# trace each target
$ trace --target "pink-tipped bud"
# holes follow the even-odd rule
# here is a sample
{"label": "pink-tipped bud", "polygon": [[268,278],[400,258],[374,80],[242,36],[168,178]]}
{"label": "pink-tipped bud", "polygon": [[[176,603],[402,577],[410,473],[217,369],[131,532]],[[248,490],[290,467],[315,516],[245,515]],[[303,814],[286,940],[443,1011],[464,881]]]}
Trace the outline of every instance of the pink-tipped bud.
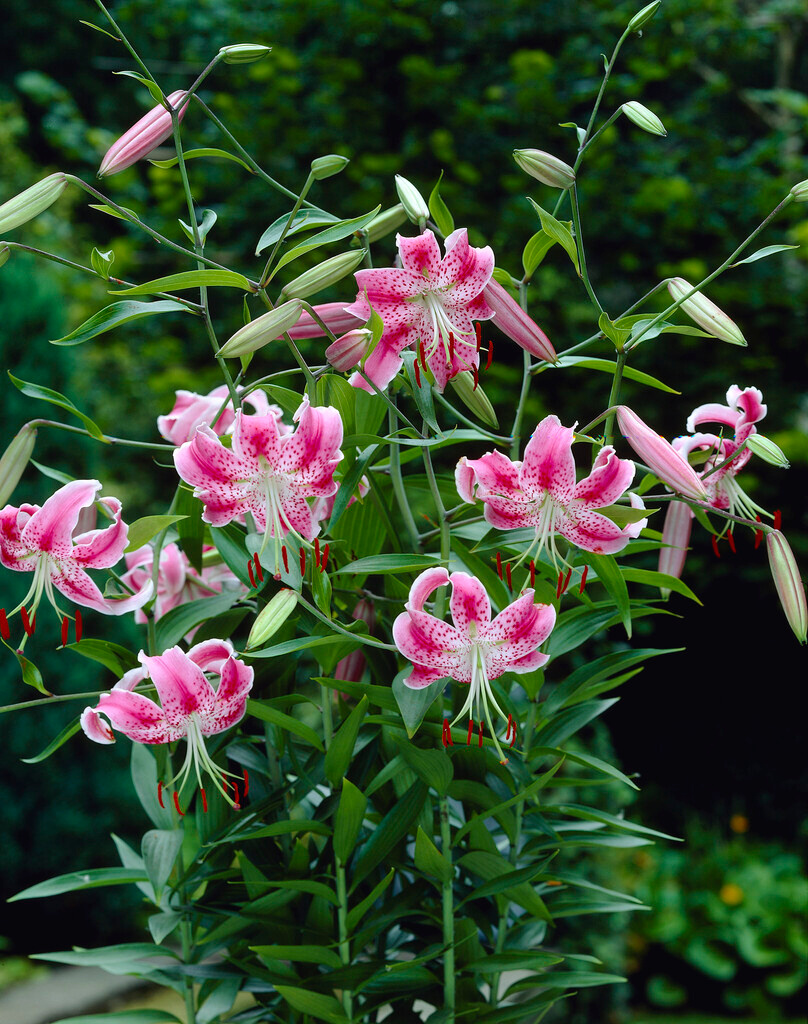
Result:
{"label": "pink-tipped bud", "polygon": [[[339,661],[334,670],[334,678],[339,680],[360,682],[364,673],[366,661],[365,656],[360,648]],[[363,621],[367,624],[369,633],[373,634],[376,619],[375,608],[372,602],[363,598],[355,606],[352,616],[355,620]]]}
{"label": "pink-tipped bud", "polygon": [[367,352],[372,336],[372,331],[365,328],[357,328],[343,335],[326,348],[325,355],[329,363],[336,369],[342,372],[346,372],[358,365]]}
{"label": "pink-tipped bud", "polygon": [[[686,559],[691,532],[693,515],[689,507],[683,502],[674,501],[669,504],[664,523],[662,534],[662,541],[665,546],[660,549],[658,571],[677,578],[681,577]],[[663,588],[663,595],[667,597],[670,592]]]}
{"label": "pink-tipped bud", "polygon": [[[172,134],[171,114],[161,104],[151,110],[113,144],[104,156],[98,172],[98,177],[107,177],[122,171],[148,155]],[[176,109],[186,94],[185,90],[178,90],[167,96],[168,102]],[[188,104],[187,100],[179,109],[178,115],[180,120],[184,117]]]}
{"label": "pink-tipped bud", "polygon": [[[746,347],[747,343],[739,327],[714,303],[699,291],[681,302],[680,309],[700,327],[708,333],[719,339],[731,344]],[[672,298],[677,301],[692,291],[693,286],[681,278],[673,278],[668,283],[667,288]]]}
{"label": "pink-tipped bud", "polygon": [[661,480],[675,491],[689,498],[702,501],[707,499],[707,494],[700,479],[685,459],[667,440],[657,433],[629,408],[625,406],[617,406],[617,418],[620,431],[637,454],[643,461]]}
{"label": "pink-tipped bud", "polygon": [[808,607],[806,603],[806,594],[796,561],[790,546],[784,535],[778,530],[767,532],[766,541],[770,567],[780,601],[791,629],[801,644],[805,644],[808,631]]}
{"label": "pink-tipped bud", "polygon": [[[364,327],[365,321],[345,311],[346,302],[332,302],[313,305],[312,308],[333,334],[338,336],[354,329]],[[298,340],[325,336],[325,332],[322,327],[309,313],[304,310],[295,326],[290,329],[288,333],[293,340]]]}
{"label": "pink-tipped bud", "polygon": [[483,297],[495,314],[493,322],[505,334],[530,354],[549,362],[556,362],[557,355],[550,341],[538,325],[530,318],[502,285],[491,279],[483,291]]}

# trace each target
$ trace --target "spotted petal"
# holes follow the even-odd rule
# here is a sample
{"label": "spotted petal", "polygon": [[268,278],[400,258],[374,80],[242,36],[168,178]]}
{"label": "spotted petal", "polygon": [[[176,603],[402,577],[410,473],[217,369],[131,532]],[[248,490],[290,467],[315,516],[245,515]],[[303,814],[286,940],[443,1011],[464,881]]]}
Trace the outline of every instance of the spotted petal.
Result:
{"label": "spotted petal", "polygon": [[189,716],[196,712],[203,719],[213,713],[215,704],[215,692],[201,670],[179,647],[175,646],[165,651],[162,655],[148,656],[140,651],[139,660],[146,669],[157,690],[166,721],[172,726],[185,733]]}
{"label": "spotted petal", "polygon": [[549,415],[540,422],[525,449],[520,475],[521,488],[530,496],[538,498],[548,493],[561,504],[565,504],[572,498],[575,484],[575,466],[572,454],[573,429],[562,426],[557,416]]}
{"label": "spotted petal", "polygon": [[98,480],[75,480],[63,486],[47,499],[40,509],[34,513],[25,525],[20,534],[21,543],[31,549],[50,552],[54,557],[70,557],[73,549],[72,534],[78,520],[80,511],[94,502],[96,494],[102,489]]}
{"label": "spotted petal", "polygon": [[575,485],[573,493],[576,506],[587,508],[601,508],[616,502],[633,482],[635,467],[632,461],[618,458],[612,446],[605,446],[599,451],[590,474]]}

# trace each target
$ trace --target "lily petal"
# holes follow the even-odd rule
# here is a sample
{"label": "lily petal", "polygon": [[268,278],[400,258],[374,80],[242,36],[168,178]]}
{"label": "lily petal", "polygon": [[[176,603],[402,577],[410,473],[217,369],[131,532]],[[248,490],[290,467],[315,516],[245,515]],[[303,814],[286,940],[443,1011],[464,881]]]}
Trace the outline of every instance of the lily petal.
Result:
{"label": "lily petal", "polygon": [[215,692],[198,665],[194,664],[179,647],[175,646],[156,656],[148,656],[141,651],[138,659],[146,669],[157,690],[166,722],[171,726],[180,729],[180,734],[185,733],[185,724],[192,713],[197,712],[203,720],[214,712]]}
{"label": "lily petal", "polygon": [[479,633],[491,623],[491,607],[489,597],[485,588],[480,581],[464,572],[453,572],[449,578],[452,585],[452,592],[450,602],[450,609],[455,628],[462,633],[468,633],[474,623],[474,632]]}
{"label": "lily petal", "polygon": [[101,503],[114,515],[114,522],[108,527],[90,531],[73,539],[74,547],[71,556],[81,565],[96,568],[110,568],[120,560],[127,543],[128,527],[121,519],[121,503],[117,498],[101,498]]}
{"label": "lily petal", "polygon": [[586,508],[600,508],[614,503],[630,486],[635,476],[635,467],[632,461],[618,458],[612,446],[605,446],[599,451],[590,474],[575,485],[573,494],[576,504]]}
{"label": "lily petal", "polygon": [[523,461],[520,473],[520,482],[525,493],[533,497],[548,493],[562,504],[571,499],[575,483],[575,466],[572,454],[573,429],[562,426],[557,416],[549,415],[540,422],[525,448]]}
{"label": "lily petal", "polygon": [[29,548],[49,552],[55,557],[70,557],[73,549],[72,534],[77,522],[81,509],[93,503],[96,495],[101,489],[101,483],[96,480],[75,480],[63,486],[47,499],[40,509],[31,517],[22,530],[20,537],[21,542]]}

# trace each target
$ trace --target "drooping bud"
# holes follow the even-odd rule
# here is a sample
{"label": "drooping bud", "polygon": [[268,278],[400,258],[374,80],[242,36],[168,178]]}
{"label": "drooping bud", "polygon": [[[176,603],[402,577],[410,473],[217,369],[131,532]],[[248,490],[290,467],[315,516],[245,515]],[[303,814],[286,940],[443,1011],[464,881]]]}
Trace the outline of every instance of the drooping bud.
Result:
{"label": "drooping bud", "polygon": [[311,174],[315,180],[322,180],[339,173],[345,168],[350,161],[349,158],[336,154],[330,154],[314,159],[311,163]]}
{"label": "drooping bud", "polygon": [[293,299],[280,305],[245,325],[226,341],[218,354],[227,358],[241,356],[254,352],[275,339],[281,336],[299,321],[301,313],[301,305],[299,299]]}
{"label": "drooping bud", "polygon": [[[681,303],[680,308],[701,328],[716,337],[728,343],[746,347],[747,342],[738,326],[716,305],[700,292],[691,296]],[[672,278],[667,287],[672,298],[677,301],[692,291],[693,286],[681,278]]]}
{"label": "drooping bud", "polygon": [[408,218],[403,205],[399,203],[376,216],[364,229],[368,239],[372,243],[386,236],[403,224]]}
{"label": "drooping bud", "polygon": [[[662,542],[664,546],[660,549],[658,571],[680,579],[685,564],[692,527],[693,515],[689,507],[684,502],[672,501],[668,506],[662,533]],[[671,593],[667,588],[661,588],[662,595],[666,597]]]}
{"label": "drooping bud", "polygon": [[808,631],[808,607],[806,603],[806,594],[792,550],[784,535],[778,530],[768,531],[766,538],[769,563],[779,598],[790,627],[801,644],[806,643],[806,635]]}
{"label": "drooping bud", "polygon": [[768,463],[781,468],[790,468],[790,463],[782,450],[773,440],[758,433],[752,433],[746,440],[746,444],[750,451]]}
{"label": "drooping bud", "polygon": [[555,363],[557,355],[550,341],[538,325],[528,315],[511,296],[506,289],[492,278],[483,291],[483,297],[495,314],[493,323],[522,348],[538,358]]}
{"label": "drooping bud", "polygon": [[[165,107],[158,105],[151,110],[116,141],[105,154],[98,172],[98,177],[107,177],[120,172],[146,156],[169,137],[172,132],[172,122],[171,115]],[[186,95],[185,90],[177,90],[166,97],[173,108],[178,108],[178,116],[181,121],[188,109],[188,101],[179,106]]]}
{"label": "drooping bud", "polygon": [[797,203],[808,202],[808,179],[805,179],[792,187],[789,193]]}
{"label": "drooping bud", "polygon": [[628,25],[629,32],[636,32],[643,28],[655,15],[661,4],[661,0],[655,0],[643,8],[633,16]]}
{"label": "drooping bud", "polygon": [[[338,680],[360,682],[366,665],[366,659],[361,647],[339,661],[333,670],[333,677]],[[352,614],[353,619],[365,622],[368,627],[368,632],[372,635],[376,619],[375,608],[372,602],[363,598],[358,601]]]}
{"label": "drooping bud", "polygon": [[35,218],[57,200],[67,184],[65,174],[61,172],[56,172],[41,180],[0,206],[0,232],[9,231]]}
{"label": "drooping bud", "polygon": [[622,104],[621,109],[625,116],[636,125],[648,133],[666,137],[667,133],[661,120],[648,108],[636,101],[630,101]]}
{"label": "drooping bud", "polygon": [[650,427],[627,406],[617,406],[617,418],[620,431],[637,454],[650,469],[666,484],[683,496],[702,501],[708,497],[700,479],[685,459],[669,442]]}
{"label": "drooping bud", "polygon": [[429,210],[426,202],[417,188],[409,181],[401,175],[395,175],[395,187],[401,203],[406,214],[413,223],[420,224],[429,217]]}
{"label": "drooping bud", "polygon": [[258,647],[275,634],[295,609],[298,598],[297,591],[285,588],[276,593],[261,611],[254,622],[247,641],[247,649]]}
{"label": "drooping bud", "polygon": [[357,366],[364,357],[368,349],[373,333],[372,331],[366,328],[361,328],[350,331],[328,346],[325,352],[326,358],[333,367],[341,372],[346,372]]}
{"label": "drooping bud", "polygon": [[[345,312],[346,301],[319,304],[315,304],[312,308],[333,334],[338,336],[359,327],[365,327],[365,321],[355,315]],[[322,326],[304,309],[296,325],[288,331],[292,340],[300,340],[317,337],[321,337],[326,334]]]}
{"label": "drooping bud", "polygon": [[344,252],[326,260],[302,274],[284,286],[281,293],[288,297],[304,298],[328,287],[355,270],[364,258],[364,252],[360,250]]}
{"label": "drooping bud", "polygon": [[36,429],[29,424],[25,424],[12,440],[0,458],[0,507],[5,506],[11,496],[29,461],[34,449],[37,433]]}
{"label": "drooping bud", "polygon": [[475,386],[476,368],[474,373],[463,371],[451,378],[449,382],[464,405],[482,421],[494,427],[498,427],[498,422],[495,411],[490,401],[479,384]]}
{"label": "drooping bud", "polygon": [[560,159],[546,152],[535,149],[513,150],[514,160],[521,169],[544,184],[564,190],[571,188],[575,184],[576,176],[572,167]]}
{"label": "drooping bud", "polygon": [[219,53],[226,64],[235,64],[250,63],[259,60],[268,55],[271,51],[271,47],[255,43],[245,43],[241,44],[233,44],[221,47]]}

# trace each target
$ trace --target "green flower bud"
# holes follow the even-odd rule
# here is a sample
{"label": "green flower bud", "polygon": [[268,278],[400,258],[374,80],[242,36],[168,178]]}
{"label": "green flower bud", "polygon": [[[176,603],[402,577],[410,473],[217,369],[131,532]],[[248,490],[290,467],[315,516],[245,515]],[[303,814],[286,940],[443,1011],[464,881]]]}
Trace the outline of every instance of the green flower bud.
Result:
{"label": "green flower bud", "polygon": [[340,173],[349,162],[349,158],[336,154],[329,154],[311,161],[311,173],[315,180],[321,180]]}
{"label": "green flower bud", "polygon": [[369,241],[372,243],[384,237],[404,223],[409,218],[403,205],[399,203],[376,216],[364,229]]}
{"label": "green flower bud", "polygon": [[746,445],[750,451],[768,463],[781,468],[789,468],[790,464],[784,453],[776,443],[767,437],[758,433],[753,433],[746,439]]}
{"label": "green flower bud", "polygon": [[0,507],[5,506],[11,496],[29,461],[34,449],[37,433],[36,429],[29,424],[25,424],[12,440],[3,454],[0,458]]}
{"label": "green flower bud", "polygon": [[4,265],[10,257],[11,251],[8,245],[0,243],[0,267]]}
{"label": "green flower bud", "polygon": [[573,168],[563,161],[548,153],[535,149],[513,150],[514,160],[521,169],[544,184],[564,190],[571,188],[575,183],[576,178]]}
{"label": "green flower bud", "polygon": [[43,179],[0,206],[0,231],[4,232],[17,227],[33,219],[50,206],[60,196],[66,185],[65,173],[57,172]]}
{"label": "green flower bud", "polygon": [[395,187],[401,203],[407,216],[414,223],[419,225],[429,217],[429,210],[426,202],[421,194],[414,185],[401,175],[395,175]]}
{"label": "green flower bud", "polygon": [[630,101],[622,105],[621,110],[629,120],[648,133],[665,137],[667,133],[661,120],[648,108],[636,101]]}
{"label": "green flower bud", "polygon": [[805,589],[791,547],[781,531],[773,530],[766,534],[767,550],[770,568],[780,601],[790,627],[801,644],[805,644],[808,631],[808,608]]}
{"label": "green flower bud", "polygon": [[789,194],[791,195],[796,202],[808,202],[808,178],[792,186]]}
{"label": "green flower bud", "polygon": [[480,385],[474,388],[473,381],[473,374],[469,371],[462,371],[449,381],[458,397],[468,409],[482,421],[493,427],[498,427],[498,422],[494,408]]}
{"label": "green flower bud", "polygon": [[218,354],[227,358],[241,356],[254,352],[278,337],[295,325],[301,316],[302,308],[299,299],[294,299],[281,305],[246,324],[225,342]]}
{"label": "green flower bud", "polygon": [[355,251],[345,252],[326,260],[307,271],[284,286],[281,293],[288,297],[304,298],[328,287],[356,269],[364,258],[364,251]]}
{"label": "green flower bud", "polygon": [[274,595],[268,603],[261,611],[254,622],[246,644],[247,649],[258,647],[275,634],[295,609],[298,599],[297,591],[285,588]]}
{"label": "green flower bud", "polygon": [[230,64],[235,64],[250,63],[261,59],[271,52],[271,47],[260,44],[250,43],[234,44],[226,46],[220,48],[219,52],[223,57],[224,62]]}
{"label": "green flower bud", "polygon": [[[701,293],[697,293],[681,302],[681,310],[700,327],[710,334],[728,343],[746,347],[747,343],[739,327],[714,303]],[[674,301],[678,301],[692,290],[692,285],[682,278],[672,278],[666,287]]]}
{"label": "green flower bud", "polygon": [[631,32],[636,32],[643,28],[655,15],[661,4],[661,0],[655,0],[643,8],[635,14],[629,22],[628,29]]}

